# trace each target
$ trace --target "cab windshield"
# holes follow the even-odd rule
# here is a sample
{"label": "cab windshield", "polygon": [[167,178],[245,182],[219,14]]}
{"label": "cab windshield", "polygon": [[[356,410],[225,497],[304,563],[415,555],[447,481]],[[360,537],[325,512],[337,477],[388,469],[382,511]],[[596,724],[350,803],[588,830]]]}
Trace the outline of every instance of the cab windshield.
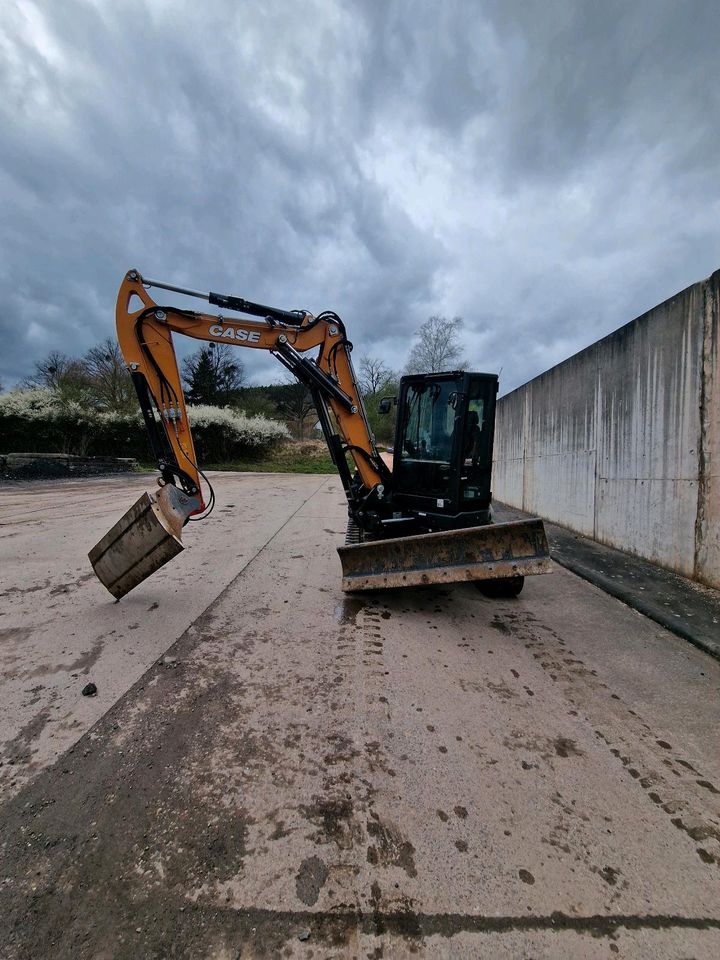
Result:
{"label": "cab windshield", "polygon": [[450,467],[456,424],[456,410],[459,398],[456,381],[420,383],[411,385],[407,394],[402,448],[399,452],[404,482],[410,487],[427,491],[428,495],[440,498],[448,497]]}

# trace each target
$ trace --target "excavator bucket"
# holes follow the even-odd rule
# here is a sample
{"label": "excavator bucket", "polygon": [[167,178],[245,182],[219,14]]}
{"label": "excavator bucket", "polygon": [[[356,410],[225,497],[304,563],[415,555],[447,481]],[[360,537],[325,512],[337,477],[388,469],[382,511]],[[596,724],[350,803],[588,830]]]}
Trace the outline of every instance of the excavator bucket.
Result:
{"label": "excavator bucket", "polygon": [[198,499],[189,497],[172,484],[166,484],[156,493],[145,493],[89,552],[89,558],[96,575],[113,596],[120,599],[184,549],[181,539],[182,526],[191,512],[201,506]]}
{"label": "excavator bucket", "polygon": [[548,544],[542,519],[531,519],[362,543],[338,548],[343,572],[342,589],[347,592],[462,581],[499,579],[550,572],[551,564]]}

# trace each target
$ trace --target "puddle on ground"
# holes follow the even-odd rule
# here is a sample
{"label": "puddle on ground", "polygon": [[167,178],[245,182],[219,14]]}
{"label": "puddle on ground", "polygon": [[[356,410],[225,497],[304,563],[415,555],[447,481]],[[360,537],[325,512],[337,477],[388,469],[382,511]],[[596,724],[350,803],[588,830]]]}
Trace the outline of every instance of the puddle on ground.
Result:
{"label": "puddle on ground", "polygon": [[365,601],[361,599],[353,597],[347,597],[335,607],[335,617],[338,623],[355,625],[357,616],[365,606]]}

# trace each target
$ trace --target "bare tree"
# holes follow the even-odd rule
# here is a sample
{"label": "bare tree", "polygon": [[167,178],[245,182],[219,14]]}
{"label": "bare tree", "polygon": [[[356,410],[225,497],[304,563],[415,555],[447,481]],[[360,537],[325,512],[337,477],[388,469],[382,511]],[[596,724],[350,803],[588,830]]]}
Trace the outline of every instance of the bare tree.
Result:
{"label": "bare tree", "polygon": [[58,351],[51,351],[44,359],[35,362],[35,371],[23,380],[21,385],[28,388],[37,387],[46,387],[52,389],[59,388],[61,381],[74,361],[66,355]]}
{"label": "bare tree", "polygon": [[383,360],[366,355],[360,357],[358,379],[361,390],[364,396],[376,395],[383,387],[396,379],[396,374]]}
{"label": "bare tree", "polygon": [[35,362],[35,372],[21,382],[21,386],[28,388],[44,387],[62,392],[66,394],[79,395],[86,393],[91,385],[89,376],[83,362],[76,358],[72,358],[58,351],[52,351],[42,360]]}
{"label": "bare tree", "polygon": [[136,402],[134,388],[118,343],[109,337],[88,351],[83,361],[84,366],[92,383],[91,390],[97,406],[110,410],[120,411],[134,408]]}
{"label": "bare tree", "polygon": [[306,419],[311,412],[315,413],[315,405],[309,388],[293,378],[276,388],[277,406],[280,413],[289,420],[296,424],[300,435],[300,440],[304,439],[305,425]]}
{"label": "bare tree", "polygon": [[459,336],[463,323],[462,317],[457,316],[451,319],[434,315],[422,324],[416,335],[416,341],[411,349],[405,369],[405,373],[435,373],[453,369],[464,369],[467,364],[461,361],[463,351],[459,341]]}
{"label": "bare tree", "polygon": [[183,376],[186,386],[186,397],[189,402],[216,405],[227,405],[233,401],[245,378],[243,363],[229,345],[212,342],[207,346],[201,348],[183,361]]}

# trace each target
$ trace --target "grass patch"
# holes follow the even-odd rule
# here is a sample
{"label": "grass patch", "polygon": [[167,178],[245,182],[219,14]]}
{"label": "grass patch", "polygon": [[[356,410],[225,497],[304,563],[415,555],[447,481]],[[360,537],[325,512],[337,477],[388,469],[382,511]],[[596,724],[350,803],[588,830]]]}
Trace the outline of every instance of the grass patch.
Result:
{"label": "grass patch", "polygon": [[308,440],[290,442],[278,447],[261,458],[255,459],[251,458],[227,463],[210,463],[202,465],[203,469],[245,472],[276,472],[322,474],[334,474],[336,469],[329,455],[327,447],[323,441]]}

